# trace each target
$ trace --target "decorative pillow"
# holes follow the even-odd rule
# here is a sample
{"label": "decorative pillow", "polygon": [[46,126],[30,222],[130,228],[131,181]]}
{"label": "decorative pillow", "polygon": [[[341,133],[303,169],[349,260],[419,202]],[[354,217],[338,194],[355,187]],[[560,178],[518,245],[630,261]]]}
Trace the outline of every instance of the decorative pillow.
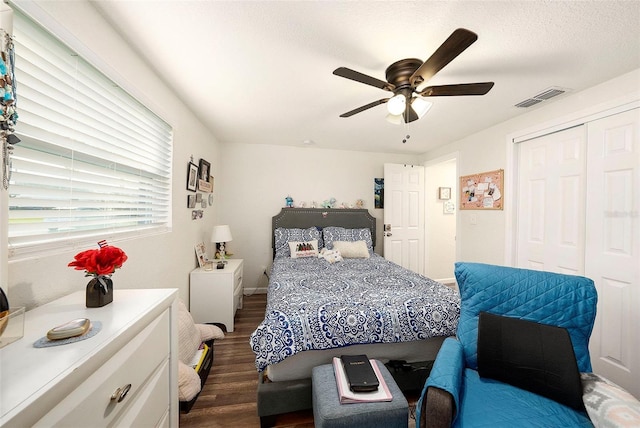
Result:
{"label": "decorative pillow", "polygon": [[640,426],[640,402],[629,393],[617,385],[602,377],[593,373],[581,373],[582,384],[583,388],[583,401],[589,417],[596,428],[604,427],[613,428],[636,427]]}
{"label": "decorative pillow", "polygon": [[190,401],[201,391],[201,379],[194,369],[181,361],[178,361],[178,395],[179,401]]}
{"label": "decorative pillow", "polygon": [[199,348],[202,341],[200,331],[196,326],[192,317],[182,300],[178,300],[178,315],[177,319],[178,327],[178,359],[184,363],[189,363],[193,358]]}
{"label": "decorative pillow", "polygon": [[373,254],[373,246],[371,232],[369,228],[352,229],[348,229],[341,227],[330,226],[323,229],[324,246],[330,249],[333,249],[333,241],[365,241],[369,254]]}
{"label": "decorative pillow", "polygon": [[580,411],[584,410],[582,398],[582,386],[573,347],[568,331],[564,328],[542,324],[527,320],[496,315],[480,311],[478,330],[478,371],[481,377],[492,378],[549,398]]}
{"label": "decorative pillow", "polygon": [[205,342],[211,339],[224,339],[224,332],[218,326],[209,324],[196,324],[196,328],[200,331],[201,337],[201,342]]}
{"label": "decorative pillow", "polygon": [[370,256],[367,246],[365,241],[333,241],[333,249],[338,251],[345,258],[369,258]]}
{"label": "decorative pillow", "polygon": [[315,238],[314,240],[304,242],[292,241],[288,241],[291,257],[292,258],[317,257],[318,253],[318,242]]}
{"label": "decorative pillow", "polygon": [[323,248],[322,232],[315,227],[311,227],[306,229],[292,228],[293,229],[281,228],[276,228],[274,232],[275,244],[274,242],[275,250],[275,257],[290,257],[291,255],[290,249],[288,243],[291,241],[301,242],[305,241],[318,240],[317,248]]}

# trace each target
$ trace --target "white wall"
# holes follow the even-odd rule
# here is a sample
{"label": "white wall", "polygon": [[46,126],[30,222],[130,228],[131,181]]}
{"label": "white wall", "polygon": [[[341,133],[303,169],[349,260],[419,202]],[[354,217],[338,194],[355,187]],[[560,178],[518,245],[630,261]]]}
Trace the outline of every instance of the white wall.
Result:
{"label": "white wall", "polygon": [[456,257],[456,212],[444,214],[444,201],[439,199],[439,187],[451,187],[451,201],[456,202],[457,182],[456,159],[426,165],[425,172],[426,189],[425,194],[426,209],[425,214],[426,235],[425,244],[426,252],[425,275],[436,280],[447,283],[452,282],[454,277],[454,265]]}
{"label": "white wall", "polygon": [[[459,152],[458,163],[458,172],[460,176],[505,168],[505,211],[458,211],[459,220],[457,234],[459,254],[459,260],[497,264],[505,264],[509,257],[506,250],[505,233],[513,207],[512,191],[508,177],[514,172],[509,170],[509,162],[507,158],[507,139],[514,134],[524,134],[528,129],[535,130],[553,125],[563,118],[575,118],[584,117],[595,110],[608,108],[640,99],[640,69],[639,69],[578,93],[566,95],[561,98],[548,101],[510,120],[491,127],[453,143],[441,147],[426,154],[424,160],[431,160],[452,152]],[[476,224],[471,224],[472,215],[476,217]]]}
{"label": "white wall", "polygon": [[227,246],[234,256],[245,260],[244,286],[247,293],[258,287],[266,287],[266,281],[262,274],[265,267],[269,266],[272,258],[271,237],[271,219],[285,204],[285,197],[290,194],[294,202],[305,201],[308,205],[313,201],[321,202],[333,197],[340,203],[354,203],[358,199],[363,199],[369,212],[377,218],[377,253],[382,252],[382,237],[383,210],[373,208],[374,178],[383,177],[383,163],[398,163],[417,164],[417,156],[379,153],[369,153],[301,147],[293,147],[253,144],[230,144],[223,147],[224,162],[221,169],[221,175],[225,185],[220,188],[220,201],[224,208],[220,218],[221,222],[229,224],[232,230],[233,241]]}
{"label": "white wall", "polygon": [[[173,162],[173,229],[171,233],[111,243],[120,247],[128,254],[129,260],[113,276],[115,288],[155,288],[178,287],[181,298],[188,302],[188,274],[196,265],[194,246],[199,241],[207,241],[219,209],[217,194],[212,208],[206,208],[203,220],[191,221],[191,210],[186,208],[187,193],[186,186],[187,164],[192,154],[197,164],[201,157],[211,162],[211,168],[214,175],[221,162],[219,146],[215,138],[175,96],[171,89],[161,82],[155,73],[123,42],[88,2],[42,2],[26,2],[25,6],[40,14],[39,20],[51,27],[67,40],[71,40],[72,47],[101,68],[108,68],[109,76],[170,123],[174,129]],[[12,306],[34,307],[74,291],[84,290],[88,281],[82,273],[67,266],[77,251],[29,260],[13,261],[8,264],[8,293]],[[6,264],[6,257],[0,263]]]}

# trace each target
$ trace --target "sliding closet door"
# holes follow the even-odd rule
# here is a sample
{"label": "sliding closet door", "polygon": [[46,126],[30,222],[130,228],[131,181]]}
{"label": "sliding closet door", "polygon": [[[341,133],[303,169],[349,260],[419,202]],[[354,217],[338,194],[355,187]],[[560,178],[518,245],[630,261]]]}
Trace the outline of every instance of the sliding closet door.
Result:
{"label": "sliding closet door", "polygon": [[640,109],[636,109],[588,123],[588,146],[587,199],[586,213],[587,229],[586,262],[585,276],[592,278],[596,283],[599,298],[596,324],[591,338],[590,349],[594,372],[602,374],[640,398],[640,190]]}
{"label": "sliding closet door", "polygon": [[579,275],[584,272],[584,232],[586,143],[584,125],[523,142],[518,145],[519,154],[518,203],[517,267]]}
{"label": "sliding closet door", "polygon": [[640,242],[640,110],[636,109],[590,122],[585,125],[524,142],[519,144],[518,172],[518,204],[516,258],[519,267],[586,276],[594,280],[598,293],[598,304],[596,321],[590,342],[590,350],[593,370],[625,388],[640,399]]}

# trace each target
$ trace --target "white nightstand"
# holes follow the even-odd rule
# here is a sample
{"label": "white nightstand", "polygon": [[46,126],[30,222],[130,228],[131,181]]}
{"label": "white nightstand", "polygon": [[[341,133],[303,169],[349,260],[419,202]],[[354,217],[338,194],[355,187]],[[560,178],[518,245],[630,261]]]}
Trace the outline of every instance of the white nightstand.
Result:
{"label": "white nightstand", "polygon": [[228,332],[234,332],[234,317],[237,309],[242,307],[243,289],[242,285],[243,269],[243,259],[228,259],[224,269],[215,269],[215,262],[213,270],[207,271],[202,268],[197,268],[190,273],[190,313],[196,323],[223,323],[226,327]]}

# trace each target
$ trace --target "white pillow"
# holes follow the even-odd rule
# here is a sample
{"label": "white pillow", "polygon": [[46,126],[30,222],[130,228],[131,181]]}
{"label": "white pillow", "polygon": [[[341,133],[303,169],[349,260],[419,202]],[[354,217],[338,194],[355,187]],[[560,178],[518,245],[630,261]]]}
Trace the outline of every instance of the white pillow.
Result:
{"label": "white pillow", "polygon": [[292,241],[288,242],[289,247],[291,255],[291,258],[317,257],[318,253],[318,240],[314,240],[307,241]]}
{"label": "white pillow", "polygon": [[365,241],[362,240],[358,241],[333,241],[333,250],[337,250],[343,258],[368,258],[370,257],[368,249]]}

